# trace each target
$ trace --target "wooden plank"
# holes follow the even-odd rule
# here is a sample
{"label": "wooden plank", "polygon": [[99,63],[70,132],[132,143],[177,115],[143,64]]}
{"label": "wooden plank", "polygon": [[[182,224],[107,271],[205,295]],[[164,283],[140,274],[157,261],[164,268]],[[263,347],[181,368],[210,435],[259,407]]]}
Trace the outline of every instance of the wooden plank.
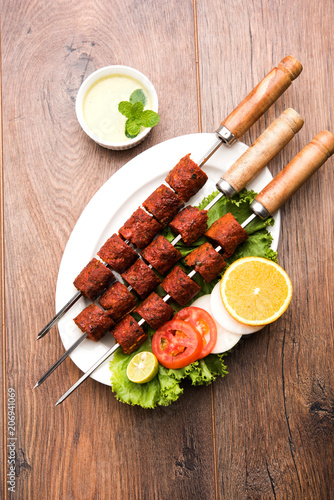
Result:
{"label": "wooden plank", "polygon": [[[6,365],[6,343],[5,320],[5,297],[4,290],[5,284],[4,273],[5,269],[4,254],[4,239],[3,235],[4,227],[4,214],[3,183],[2,132],[2,91],[0,94],[0,138],[1,142],[0,165],[0,264],[1,268],[0,275],[1,282],[0,287],[0,296],[1,342],[1,365],[0,380],[2,389],[1,392],[0,400],[2,415],[1,423],[0,444],[2,452],[1,484],[3,490],[7,477],[7,424],[7,388]],[[2,72],[0,69],[0,88],[2,88]],[[0,39],[0,58],[1,56],[1,37]]]}
{"label": "wooden plank", "polygon": [[[41,327],[53,316],[55,287],[59,265],[66,242],[82,210],[101,185],[127,161],[145,149],[168,138],[198,130],[198,114],[194,43],[193,6],[191,1],[183,2],[181,10],[178,2],[141,2],[140,7],[132,2],[85,1],[68,3],[32,1],[22,7],[20,1],[3,1],[3,106],[4,126],[6,293],[7,349],[6,356],[8,382],[17,392],[17,420],[18,428],[16,497],[28,499],[63,498],[146,498],[195,498],[199,490],[207,499],[214,498],[214,463],[211,424],[211,392],[206,388],[188,389],[180,401],[168,408],[150,412],[117,403],[110,389],[90,380],[60,407],[54,408],[55,401],[79,376],[79,371],[69,359],[37,391],[32,389],[37,379],[64,352],[55,330],[37,344],[35,338]],[[141,146],[127,152],[114,152],[101,149],[89,140],[80,129],[75,117],[74,103],[77,90],[85,77],[99,67],[114,63],[135,66],[153,81],[160,98],[161,123]]]}
{"label": "wooden plank", "polygon": [[[229,377],[214,384],[215,431],[216,437],[219,498],[330,498],[332,494],[334,445],[330,435],[333,431],[333,372],[331,368],[334,358],[333,339],[330,333],[333,328],[333,231],[332,226],[333,214],[332,187],[334,178],[332,158],[282,209],[282,226],[278,252],[280,262],[290,275],[294,286],[293,300],[286,314],[273,325],[246,339],[228,358]],[[294,107],[305,119],[305,125],[299,134],[271,164],[270,169],[275,174],[310,140],[323,129],[333,130],[333,98],[334,82],[331,68],[333,37],[331,22],[334,5],[324,1],[260,2],[225,1],[223,5],[213,0],[210,4],[198,2],[199,57],[200,61],[203,131],[209,130],[232,110],[260,79],[286,55],[291,54],[301,61],[305,70],[285,94],[245,136],[245,142],[249,144],[287,107]]]}

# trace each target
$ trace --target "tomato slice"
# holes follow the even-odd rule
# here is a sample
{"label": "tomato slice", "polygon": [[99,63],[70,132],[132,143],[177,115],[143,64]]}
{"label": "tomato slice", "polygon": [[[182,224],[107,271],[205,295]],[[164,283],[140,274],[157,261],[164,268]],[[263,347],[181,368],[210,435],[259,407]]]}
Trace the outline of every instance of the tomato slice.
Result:
{"label": "tomato slice", "polygon": [[201,334],[203,338],[203,345],[202,352],[198,359],[200,359],[206,356],[211,352],[217,341],[217,329],[216,324],[214,320],[210,314],[202,308],[194,307],[188,307],[179,311],[174,317],[175,320],[180,320],[184,321],[188,323],[197,329]]}
{"label": "tomato slice", "polygon": [[173,319],[157,329],[153,336],[152,343],[152,350],[160,363],[167,368],[175,369],[185,367],[198,359],[202,351],[203,343],[202,337],[198,330],[189,323],[179,320]]}

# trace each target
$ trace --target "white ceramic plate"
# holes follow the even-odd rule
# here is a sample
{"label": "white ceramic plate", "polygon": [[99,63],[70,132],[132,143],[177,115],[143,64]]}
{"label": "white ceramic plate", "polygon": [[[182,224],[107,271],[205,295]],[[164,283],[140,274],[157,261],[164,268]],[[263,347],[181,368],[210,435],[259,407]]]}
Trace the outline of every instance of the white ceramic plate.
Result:
{"label": "white ceramic plate", "polygon": [[[216,139],[215,134],[191,134],[168,140],[145,151],[127,163],[104,184],[93,197],[82,213],[71,234],[64,252],[59,271],[56,292],[56,311],[60,310],[76,292],[73,281],[83,268],[94,256],[108,238],[119,229],[138,207],[163,181],[168,173],[184,155],[191,153],[191,158],[195,161],[199,161],[214,143]],[[196,206],[201,199],[214,191],[216,183],[221,176],[247,148],[245,144],[238,142],[229,148],[221,146],[203,167],[209,178],[202,190],[189,201]],[[115,343],[111,334],[107,334],[98,344],[86,338],[72,354],[71,359],[84,373]],[[58,323],[59,332],[65,349],[69,348],[82,334],[73,321],[80,311],[90,303],[82,297]],[[258,192],[273,178],[266,167],[248,187]],[[107,360],[92,374],[92,378],[106,385],[110,385],[110,374]],[[280,226],[280,216],[278,212],[275,217],[275,225],[269,228],[273,236],[272,249],[277,250]]]}

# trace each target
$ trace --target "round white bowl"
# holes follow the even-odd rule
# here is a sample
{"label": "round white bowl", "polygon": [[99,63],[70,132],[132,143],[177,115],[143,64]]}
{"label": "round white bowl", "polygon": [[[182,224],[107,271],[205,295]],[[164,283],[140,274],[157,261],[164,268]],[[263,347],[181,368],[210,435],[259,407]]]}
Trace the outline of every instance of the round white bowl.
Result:
{"label": "round white bowl", "polygon": [[76,104],[75,108],[78,121],[85,133],[93,140],[102,147],[115,150],[124,150],[132,148],[143,141],[149,133],[152,128],[146,128],[134,138],[119,142],[106,141],[97,136],[88,126],[84,118],[83,109],[83,102],[86,94],[90,87],[99,79],[114,74],[122,74],[136,79],[142,84],[149,94],[152,102],[152,110],[158,113],[158,99],[156,91],[152,83],[146,76],[136,69],[127,66],[119,65],[114,65],[101,68],[95,71],[84,80],[79,89],[76,99]]}

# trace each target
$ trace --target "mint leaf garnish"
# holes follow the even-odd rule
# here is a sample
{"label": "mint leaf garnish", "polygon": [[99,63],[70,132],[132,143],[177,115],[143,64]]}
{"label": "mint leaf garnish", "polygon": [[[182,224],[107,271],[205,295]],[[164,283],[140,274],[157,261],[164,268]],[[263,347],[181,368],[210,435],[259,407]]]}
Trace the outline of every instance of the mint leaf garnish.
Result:
{"label": "mint leaf garnish", "polygon": [[131,117],[132,117],[138,120],[140,119],[143,113],[143,105],[142,103],[138,101],[132,105],[131,113]]}
{"label": "mint leaf garnish", "polygon": [[136,138],[135,137],[139,134],[134,135],[130,135],[127,130],[126,128],[125,132],[125,136],[130,139]]}
{"label": "mint leaf garnish", "polygon": [[146,97],[142,89],[137,89],[131,94],[130,98],[130,102],[133,104],[137,102],[141,102],[143,104],[143,108],[145,106],[146,102]]}
{"label": "mint leaf garnish", "polygon": [[118,109],[122,115],[127,116],[125,117],[130,118],[131,115],[132,105],[130,102],[126,101],[121,101],[118,106]]}
{"label": "mint leaf garnish", "polygon": [[140,117],[140,122],[142,126],[147,127],[152,127],[158,124],[160,120],[160,118],[158,114],[152,110],[147,110],[143,111]]}
{"label": "mint leaf garnish", "polygon": [[133,136],[137,136],[139,134],[141,127],[141,125],[137,122],[136,118],[132,117],[126,121],[125,128],[129,135]]}
{"label": "mint leaf garnish", "polygon": [[158,124],[160,120],[160,118],[158,114],[152,110],[143,110],[146,103],[146,98],[144,93],[141,89],[137,89],[130,95],[130,101],[121,101],[118,106],[119,112],[127,118],[125,125],[125,134],[127,138],[131,139],[137,136],[140,132],[142,127],[151,128]]}

